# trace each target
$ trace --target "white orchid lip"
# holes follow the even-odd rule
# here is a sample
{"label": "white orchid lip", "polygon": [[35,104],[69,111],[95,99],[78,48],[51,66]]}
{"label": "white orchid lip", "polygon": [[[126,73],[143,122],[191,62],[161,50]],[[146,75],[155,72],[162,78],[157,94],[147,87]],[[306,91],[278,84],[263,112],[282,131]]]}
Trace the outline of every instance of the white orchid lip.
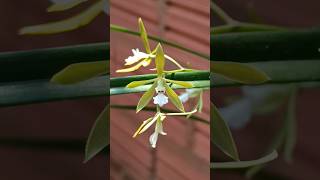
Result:
{"label": "white orchid lip", "polygon": [[158,95],[152,98],[154,99],[154,104],[157,104],[161,107],[166,104],[168,103],[168,97],[163,94],[165,93],[158,93]]}
{"label": "white orchid lip", "polygon": [[152,57],[151,54],[143,53],[145,52],[140,52],[138,48],[134,49],[132,49],[133,56],[130,56],[126,59],[125,60],[126,64],[125,62],[125,65],[131,65],[135,63],[140,61],[140,60]]}

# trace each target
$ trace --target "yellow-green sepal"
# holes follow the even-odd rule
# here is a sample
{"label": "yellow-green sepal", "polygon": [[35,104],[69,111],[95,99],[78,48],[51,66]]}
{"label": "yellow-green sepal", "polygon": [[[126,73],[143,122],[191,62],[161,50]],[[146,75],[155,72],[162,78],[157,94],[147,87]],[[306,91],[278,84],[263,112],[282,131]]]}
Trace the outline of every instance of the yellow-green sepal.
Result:
{"label": "yellow-green sepal", "polygon": [[157,85],[157,81],[155,81],[153,85],[146,91],[140,99],[137,106],[136,111],[137,112],[141,111],[150,101],[152,98],[155,92],[155,89]]}
{"label": "yellow-green sepal", "polygon": [[163,49],[160,43],[157,46],[155,61],[156,67],[157,72],[158,76],[162,76],[163,72],[164,72],[165,60]]}
{"label": "yellow-green sepal", "polygon": [[133,137],[134,138],[139,134],[143,133],[141,132],[142,130],[146,125],[147,124],[154,118],[148,118],[147,120],[143,121],[143,122],[134,134]]}
{"label": "yellow-green sepal", "polygon": [[176,84],[182,86],[186,88],[192,88],[193,86],[191,83],[183,81],[179,81],[167,79],[164,80],[170,83]]}
{"label": "yellow-green sepal", "polygon": [[184,107],[181,101],[178,96],[174,91],[173,89],[169,87],[165,82],[164,85],[164,86],[166,90],[166,94],[167,94],[169,99],[174,105],[178,109],[183,112],[185,112]]}
{"label": "yellow-green sepal", "polygon": [[143,22],[141,18],[139,18],[138,22],[139,26],[140,36],[142,40],[147,53],[150,54],[151,52],[149,43],[148,38],[148,36]]}
{"label": "yellow-green sepal", "polygon": [[134,81],[130,83],[125,87],[129,88],[133,88],[147,84],[148,84],[155,81],[157,79],[151,79],[149,80],[135,81]]}

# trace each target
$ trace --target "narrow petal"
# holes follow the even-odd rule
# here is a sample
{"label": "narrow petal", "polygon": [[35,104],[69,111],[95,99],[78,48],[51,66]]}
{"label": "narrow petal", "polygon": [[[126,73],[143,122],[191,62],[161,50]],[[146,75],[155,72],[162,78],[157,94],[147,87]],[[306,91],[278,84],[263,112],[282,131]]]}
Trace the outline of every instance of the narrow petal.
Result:
{"label": "narrow petal", "polygon": [[154,118],[150,118],[144,121],[143,122],[134,134],[133,137],[134,138],[139,134],[140,134],[141,131],[143,127],[146,127],[144,126]]}
{"label": "narrow petal", "polygon": [[156,126],[156,131],[162,135],[166,135],[168,134],[164,132],[163,129],[162,121],[160,120],[158,120]]}
{"label": "narrow petal", "polygon": [[146,124],[141,130],[139,133],[140,134],[144,132],[155,122],[156,122],[156,121],[159,117],[159,115],[156,115],[152,120],[147,123]]}
{"label": "narrow petal", "polygon": [[150,146],[151,144],[152,148],[156,148],[156,144],[158,139],[158,134],[159,133],[155,132],[149,137]]}
{"label": "narrow petal", "polygon": [[136,65],[129,68],[117,70],[116,72],[119,73],[131,72],[136,70],[140,68],[142,66],[143,62],[141,62],[137,64]]}

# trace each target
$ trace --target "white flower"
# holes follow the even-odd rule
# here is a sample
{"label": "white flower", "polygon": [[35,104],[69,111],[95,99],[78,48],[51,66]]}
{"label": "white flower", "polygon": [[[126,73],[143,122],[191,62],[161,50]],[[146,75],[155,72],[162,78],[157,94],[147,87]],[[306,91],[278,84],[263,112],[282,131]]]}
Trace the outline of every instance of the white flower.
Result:
{"label": "white flower", "polygon": [[149,138],[150,145],[154,148],[156,148],[156,144],[158,139],[158,135],[160,134],[162,135],[166,135],[168,134],[164,132],[163,129],[162,122],[165,118],[165,116],[160,116],[160,118],[158,118],[156,123],[155,130],[155,131]]}
{"label": "white flower", "polygon": [[157,104],[161,107],[166,104],[168,103],[168,97],[164,95],[164,93],[159,92],[157,96],[153,97],[154,101],[154,104]]}
{"label": "white flower", "polygon": [[187,93],[181,93],[183,94],[179,95],[179,98],[183,104],[184,103],[187,102],[189,99],[189,94]]}
{"label": "white flower", "polygon": [[[150,57],[150,55],[146,53],[142,52],[140,52],[138,48],[136,49],[132,49],[133,56],[130,56],[126,59],[125,60],[126,64],[125,62],[125,65],[131,65],[143,59]],[[146,62],[144,62],[143,65],[144,66],[148,65],[148,63]]]}
{"label": "white flower", "polygon": [[190,99],[189,98],[193,97],[193,96],[196,91],[195,89],[186,89],[186,92],[185,92],[180,95],[179,94],[179,98],[183,104],[184,103],[186,102]]}

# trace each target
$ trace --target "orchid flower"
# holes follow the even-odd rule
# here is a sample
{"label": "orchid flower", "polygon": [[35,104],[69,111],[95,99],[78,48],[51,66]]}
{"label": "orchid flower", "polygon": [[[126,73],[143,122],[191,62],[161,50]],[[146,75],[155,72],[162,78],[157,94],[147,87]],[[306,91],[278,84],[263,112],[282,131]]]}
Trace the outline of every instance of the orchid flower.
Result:
{"label": "orchid flower", "polygon": [[[136,88],[140,86],[143,86],[148,88],[142,96],[139,101],[137,105],[136,111],[137,113],[147,106],[152,99],[157,109],[157,113],[152,117],[144,121],[134,134],[133,137],[143,133],[150,127],[155,124],[154,132],[150,135],[149,140],[150,144],[152,148],[156,148],[157,142],[159,135],[164,135],[168,134],[163,131],[163,122],[166,117],[170,116],[181,115],[186,116],[190,116],[198,110],[196,109],[190,112],[185,112],[183,104],[179,97],[171,87],[173,85],[180,87],[188,88],[192,88],[193,86],[191,83],[187,82],[168,79],[166,75],[172,74],[181,70],[185,70],[182,66],[173,59],[165,54],[162,47],[160,42],[152,52],[149,45],[148,37],[145,28],[141,19],[139,19],[140,36],[144,44],[145,50],[147,52],[143,52],[138,49],[132,49],[133,55],[128,57],[125,61],[125,65],[130,67],[125,69],[117,70],[117,72],[129,72],[134,71],[143,66],[145,67],[149,65],[154,58],[156,67],[155,69],[157,73],[155,78],[151,79],[144,80],[138,81],[134,81],[130,83],[125,87],[130,88]],[[170,101],[181,112],[169,113],[162,113],[160,108]],[[168,60],[176,64],[180,69],[171,71],[165,71],[165,60]],[[200,90],[190,90],[188,96],[193,96],[194,92],[198,92]],[[157,94],[154,96],[155,92]]]}
{"label": "orchid flower", "polygon": [[[142,66],[145,67],[149,65],[150,65],[151,61],[156,57],[155,55],[156,49],[152,51],[151,50],[148,38],[148,34],[147,33],[143,22],[141,18],[139,18],[138,22],[139,26],[140,36],[144,46],[146,52],[143,52],[136,48],[137,49],[132,49],[133,55],[134,56],[129,56],[125,61],[125,66],[134,65],[132,66],[124,69],[120,69],[115,72],[119,72],[118,73],[130,72],[134,71],[138,69]],[[184,71],[189,70],[180,65],[178,62],[168,55],[164,54],[164,58],[170,61],[176,65],[180,69],[177,71]]]}
{"label": "orchid flower", "polygon": [[[167,83],[170,83],[178,85],[186,88],[190,88],[193,86],[190,82],[179,81],[168,79],[164,77],[164,71],[165,61],[163,49],[160,43],[159,43],[156,49],[155,59],[156,65],[157,74],[157,78],[151,79],[150,80],[134,81],[130,83],[125,87],[129,88],[133,88],[144,85],[148,84],[153,83],[149,89],[145,92],[138,103],[137,108],[137,112],[138,112],[144,108],[149,102],[152,98],[153,96],[154,103],[155,104],[159,105],[161,107],[166,104],[168,103],[168,98],[180,111],[184,112],[184,108],[183,105],[178,96],[174,91]],[[157,94],[154,98],[153,95],[154,95],[155,91]]]}

